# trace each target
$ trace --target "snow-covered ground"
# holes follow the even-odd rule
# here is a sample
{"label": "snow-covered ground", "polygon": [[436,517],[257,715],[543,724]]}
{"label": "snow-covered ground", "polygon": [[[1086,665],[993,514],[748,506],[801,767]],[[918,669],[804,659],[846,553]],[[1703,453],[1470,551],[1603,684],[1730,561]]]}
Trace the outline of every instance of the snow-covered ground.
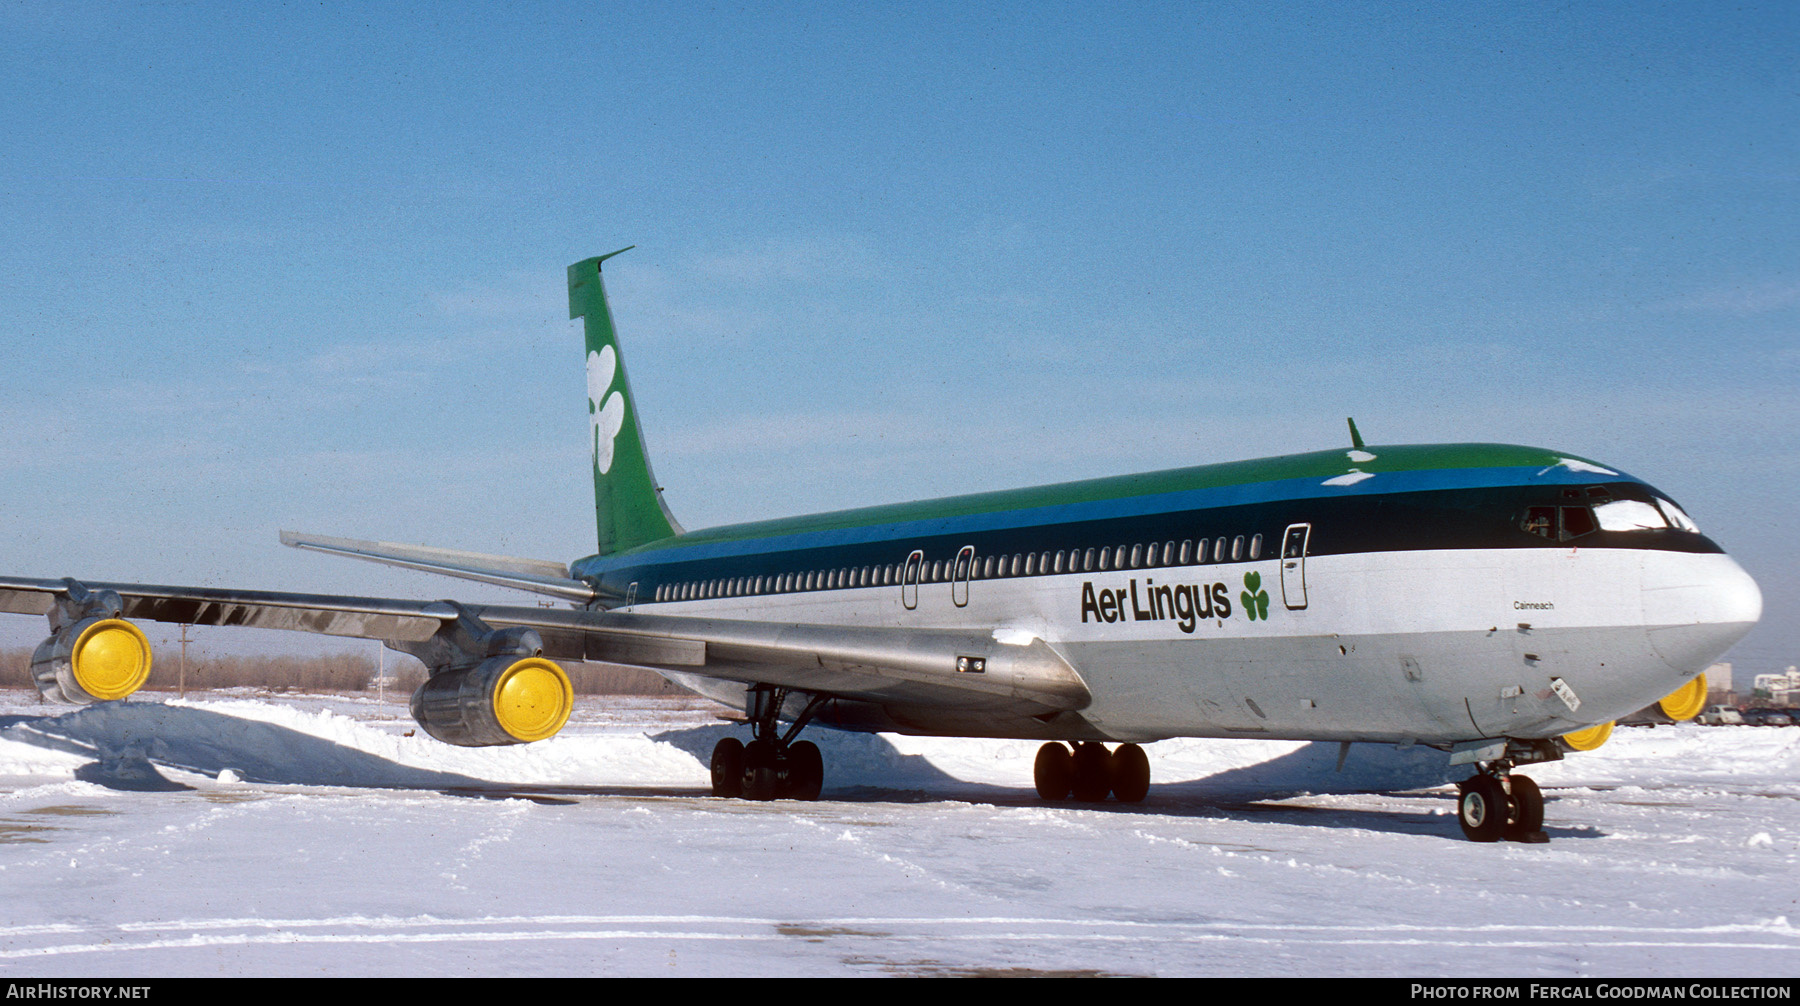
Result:
{"label": "snow-covered ground", "polygon": [[1800,728],[1621,728],[1604,749],[1530,771],[1546,792],[1549,845],[1475,845],[1461,840],[1442,754],[1359,746],[1336,773],[1336,745],[1176,740],[1149,746],[1157,784],[1144,805],[1041,805],[1030,790],[1031,743],[808,734],[825,748],[828,787],[821,802],[752,804],[706,797],[706,754],[730,726],[700,700],[591,699],[558,739],[515,749],[455,749],[415,735],[402,705],[355,698],[155,697],[68,713],[38,705],[29,693],[0,693],[0,976],[664,974],[668,975],[1029,974],[1797,977],[1800,959]]}

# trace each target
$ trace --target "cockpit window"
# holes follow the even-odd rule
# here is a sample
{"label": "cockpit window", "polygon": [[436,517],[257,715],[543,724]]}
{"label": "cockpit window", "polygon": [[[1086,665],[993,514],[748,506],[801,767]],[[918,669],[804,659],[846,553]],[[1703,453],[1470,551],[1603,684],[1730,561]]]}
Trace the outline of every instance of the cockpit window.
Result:
{"label": "cockpit window", "polygon": [[1560,508],[1562,524],[1562,540],[1567,540],[1581,536],[1596,530],[1596,524],[1593,512],[1586,506],[1565,506]]}
{"label": "cockpit window", "polygon": [[1615,500],[1594,506],[1593,511],[1601,529],[1609,531],[1632,531],[1666,529],[1671,523],[1655,505],[1635,500]]}
{"label": "cockpit window", "polygon": [[1695,533],[1700,533],[1697,525],[1685,512],[1671,501],[1658,497],[1657,504],[1673,526],[1680,530]]}
{"label": "cockpit window", "polygon": [[1567,541],[1591,533],[1597,529],[1593,513],[1587,506],[1538,506],[1529,508],[1519,526],[1525,531],[1553,541]]}

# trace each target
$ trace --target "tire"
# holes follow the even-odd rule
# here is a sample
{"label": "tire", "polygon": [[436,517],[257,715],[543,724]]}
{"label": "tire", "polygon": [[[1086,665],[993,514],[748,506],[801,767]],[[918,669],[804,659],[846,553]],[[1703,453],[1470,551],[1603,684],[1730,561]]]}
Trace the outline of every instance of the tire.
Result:
{"label": "tire", "polygon": [[1543,824],[1544,804],[1540,788],[1531,778],[1518,775],[1510,775],[1508,779],[1510,815],[1504,830],[1504,837],[1513,841],[1522,841],[1540,832]]}
{"label": "tire", "polygon": [[1049,742],[1040,747],[1034,763],[1034,781],[1037,792],[1041,799],[1052,801],[1060,801],[1068,798],[1071,790],[1073,771],[1072,757],[1068,747],[1060,742]]}
{"label": "tire", "polygon": [[1112,789],[1111,766],[1111,757],[1103,745],[1096,742],[1083,742],[1077,746],[1073,756],[1073,776],[1071,791],[1076,800],[1082,802],[1103,802]]}
{"label": "tire", "polygon": [[1501,838],[1508,819],[1508,797],[1500,781],[1492,776],[1478,775],[1464,782],[1460,788],[1458,815],[1463,834],[1470,841],[1487,843],[1497,841]]}
{"label": "tire", "polygon": [[1138,803],[1146,797],[1150,785],[1151,771],[1147,756],[1141,747],[1135,744],[1124,744],[1113,752],[1111,762],[1111,777],[1114,796],[1121,802]]}
{"label": "tire", "polygon": [[779,794],[781,786],[780,772],[775,745],[767,740],[755,740],[745,747],[742,797],[755,801],[765,801],[775,799]]}
{"label": "tire", "polygon": [[807,801],[816,801],[822,789],[823,775],[822,756],[818,747],[810,741],[801,741],[790,746],[788,751],[785,796],[791,799]]}
{"label": "tire", "polygon": [[717,743],[712,753],[710,765],[713,797],[736,798],[742,795],[745,774],[744,769],[744,746],[736,737],[725,737]]}

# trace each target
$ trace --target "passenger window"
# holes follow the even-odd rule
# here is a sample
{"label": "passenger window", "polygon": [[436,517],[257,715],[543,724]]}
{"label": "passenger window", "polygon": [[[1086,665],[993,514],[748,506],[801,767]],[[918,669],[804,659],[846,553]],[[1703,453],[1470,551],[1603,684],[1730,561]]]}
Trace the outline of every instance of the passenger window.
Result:
{"label": "passenger window", "polygon": [[1152,567],[1158,565],[1159,551],[1159,546],[1155,543],[1150,543],[1147,547],[1145,553],[1145,566]]}
{"label": "passenger window", "polygon": [[1233,538],[1231,548],[1231,559],[1235,562],[1241,560],[1243,555],[1244,538],[1241,534]]}
{"label": "passenger window", "polygon": [[1253,560],[1258,559],[1260,555],[1262,543],[1262,534],[1256,534],[1251,538],[1250,545],[1249,558]]}
{"label": "passenger window", "polygon": [[1212,561],[1216,563],[1224,561],[1224,556],[1227,540],[1223,535],[1213,540]]}

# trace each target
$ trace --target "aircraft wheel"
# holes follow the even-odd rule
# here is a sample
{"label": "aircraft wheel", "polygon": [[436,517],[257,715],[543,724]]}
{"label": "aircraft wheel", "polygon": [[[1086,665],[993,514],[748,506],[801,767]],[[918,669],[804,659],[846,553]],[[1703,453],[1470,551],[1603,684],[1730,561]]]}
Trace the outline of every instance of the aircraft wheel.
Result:
{"label": "aircraft wheel", "polygon": [[1505,826],[1504,837],[1513,841],[1528,841],[1542,832],[1544,805],[1541,790],[1535,782],[1528,777],[1514,774],[1508,776],[1511,814]]}
{"label": "aircraft wheel", "polygon": [[755,801],[775,800],[781,788],[780,768],[777,750],[772,742],[765,740],[755,740],[745,747],[742,797]]}
{"label": "aircraft wheel", "polygon": [[714,797],[735,798],[742,794],[745,778],[745,747],[736,737],[725,737],[715,745],[710,762],[712,789]]}
{"label": "aircraft wheel", "polygon": [[1500,839],[1507,823],[1508,813],[1508,797],[1500,781],[1492,776],[1483,774],[1475,776],[1461,784],[1459,802],[1459,822],[1466,839],[1476,842],[1493,842]]}
{"label": "aircraft wheel", "polygon": [[1111,757],[1103,745],[1096,742],[1083,742],[1076,747],[1073,757],[1073,778],[1071,788],[1074,798],[1082,802],[1103,802],[1112,789],[1111,766]]}
{"label": "aircraft wheel", "polygon": [[801,741],[789,746],[787,762],[786,796],[791,799],[807,801],[817,800],[822,789],[823,775],[822,756],[818,747],[810,741]]}
{"label": "aircraft wheel", "polygon": [[1055,801],[1064,800],[1069,796],[1073,777],[1073,765],[1069,747],[1059,742],[1047,742],[1039,748],[1034,765],[1034,781],[1037,792],[1041,799]]}
{"label": "aircraft wheel", "polygon": [[1151,773],[1147,756],[1138,744],[1125,744],[1116,749],[1111,756],[1111,777],[1114,796],[1121,802],[1134,803],[1141,802],[1146,796],[1149,788]]}

